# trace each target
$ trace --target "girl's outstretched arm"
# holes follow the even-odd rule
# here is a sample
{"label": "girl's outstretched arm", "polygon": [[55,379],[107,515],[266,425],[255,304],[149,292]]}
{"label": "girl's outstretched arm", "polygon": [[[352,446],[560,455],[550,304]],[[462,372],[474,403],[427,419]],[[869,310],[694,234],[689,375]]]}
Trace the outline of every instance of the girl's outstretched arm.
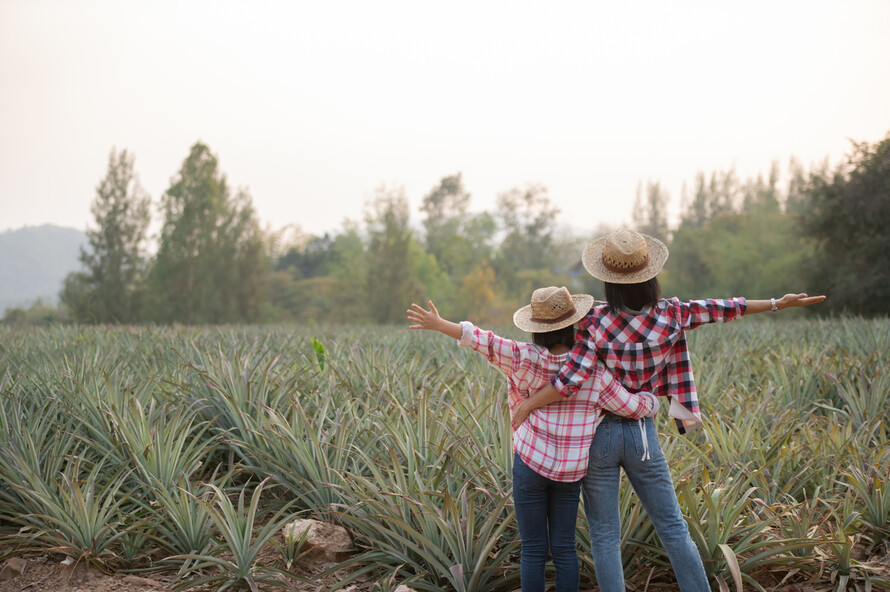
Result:
{"label": "girl's outstretched arm", "polygon": [[407,310],[407,319],[413,323],[409,328],[437,331],[458,340],[461,340],[462,330],[460,325],[447,320],[440,317],[439,314],[431,299],[427,302],[431,310],[427,310],[416,304],[412,303],[412,308]]}
{"label": "girl's outstretched arm", "polygon": [[[805,293],[787,294],[781,298],[774,301],[777,310],[792,307],[799,307],[806,306],[824,301],[827,297],[823,295],[810,297]],[[747,305],[744,315],[771,311],[773,307],[773,301],[769,300],[747,300]]]}

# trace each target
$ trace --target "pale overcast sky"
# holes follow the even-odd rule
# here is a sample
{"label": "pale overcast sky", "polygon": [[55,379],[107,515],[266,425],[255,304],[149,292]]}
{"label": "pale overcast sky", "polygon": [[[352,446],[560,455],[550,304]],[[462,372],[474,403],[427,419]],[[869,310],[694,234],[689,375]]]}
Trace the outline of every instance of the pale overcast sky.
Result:
{"label": "pale overcast sky", "polygon": [[638,1],[634,2],[368,1],[332,2],[0,0],[0,230],[50,223],[84,229],[92,220],[89,209],[112,147],[131,151],[142,185],[157,202],[196,140],[204,141],[218,157],[232,187],[248,187],[262,223],[277,227],[292,223],[311,233],[340,230],[344,219],[361,220],[364,204],[381,184],[404,187],[417,223],[422,197],[444,176],[461,171],[475,211],[494,210],[496,194],[529,183],[545,184],[563,222],[585,229],[628,221],[638,181],[660,180],[678,207],[682,181],[692,182],[696,173],[735,168],[742,178],[766,172],[776,159],[785,173],[792,155],[808,166],[827,158],[837,164],[850,149],[849,140],[878,142],[890,129],[890,0],[713,2]]}

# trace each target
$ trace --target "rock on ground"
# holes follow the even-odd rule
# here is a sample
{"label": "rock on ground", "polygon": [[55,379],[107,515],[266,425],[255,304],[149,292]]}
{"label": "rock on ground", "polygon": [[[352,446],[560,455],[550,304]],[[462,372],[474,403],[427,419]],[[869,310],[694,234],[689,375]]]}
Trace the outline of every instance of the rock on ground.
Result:
{"label": "rock on ground", "polygon": [[307,552],[305,557],[328,561],[337,561],[340,556],[352,549],[352,539],[347,530],[337,525],[311,519],[298,519],[286,525],[283,529],[283,535],[287,538],[299,538],[308,530],[305,542]]}

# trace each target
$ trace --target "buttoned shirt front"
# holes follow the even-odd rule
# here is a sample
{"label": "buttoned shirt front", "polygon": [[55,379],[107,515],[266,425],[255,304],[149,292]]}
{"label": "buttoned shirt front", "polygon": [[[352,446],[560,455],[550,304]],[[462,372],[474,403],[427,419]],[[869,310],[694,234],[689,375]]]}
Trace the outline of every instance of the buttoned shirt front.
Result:
{"label": "buttoned shirt front", "polygon": [[[623,388],[602,365],[594,363],[588,378],[576,389],[577,395],[533,411],[513,435],[514,449],[528,466],[543,476],[556,481],[573,482],[583,478],[586,472],[590,447],[596,427],[602,418],[602,409],[633,418],[644,417],[652,411],[654,401],[651,397],[632,393]],[[483,355],[506,375],[508,382],[508,403],[511,413],[518,403],[547,384],[566,361],[568,354],[553,354],[543,347],[500,337],[464,321],[459,344]]]}
{"label": "buttoned shirt front", "polygon": [[632,392],[646,391],[671,398],[670,415],[676,419],[679,431],[683,433],[700,425],[701,419],[697,393],[684,331],[707,323],[731,321],[743,315],[746,309],[746,298],[693,300],[686,303],[673,298],[660,300],[657,305],[638,312],[613,312],[608,304],[596,306],[577,325],[576,345],[569,354],[567,362],[551,382],[554,387],[567,397],[579,392],[586,380],[596,372],[597,361],[601,361],[622,385]]}

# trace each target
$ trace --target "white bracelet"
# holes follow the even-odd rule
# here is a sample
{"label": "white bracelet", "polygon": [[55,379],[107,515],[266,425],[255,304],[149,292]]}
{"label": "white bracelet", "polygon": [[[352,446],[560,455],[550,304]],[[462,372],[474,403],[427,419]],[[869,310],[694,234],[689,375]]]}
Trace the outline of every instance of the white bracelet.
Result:
{"label": "white bracelet", "polygon": [[775,298],[770,298],[771,310],[772,311],[777,311],[779,310]]}

